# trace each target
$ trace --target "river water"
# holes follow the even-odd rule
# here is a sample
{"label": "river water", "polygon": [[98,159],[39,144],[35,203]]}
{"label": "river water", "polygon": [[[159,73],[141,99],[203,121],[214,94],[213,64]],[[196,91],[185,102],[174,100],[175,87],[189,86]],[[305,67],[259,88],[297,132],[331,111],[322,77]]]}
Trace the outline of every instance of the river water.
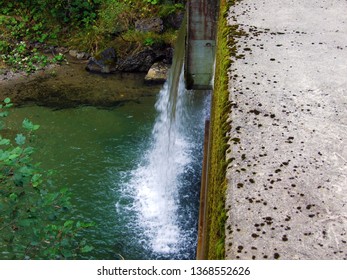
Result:
{"label": "river water", "polygon": [[94,221],[97,225],[82,234],[95,249],[79,258],[99,259],[194,259],[197,235],[197,229],[204,121],[209,107],[209,93],[185,91],[182,75],[178,75],[179,82],[175,87],[176,95],[172,96],[169,82],[155,95],[136,98],[135,102],[128,102],[120,106],[104,109],[88,106],[55,110],[46,107],[30,106],[12,109],[9,126],[18,127],[24,118],[28,118],[41,126],[31,144],[36,148],[35,160],[41,162],[44,169],[52,169],[58,171],[52,176],[57,186],[67,186],[72,192],[73,220]]}

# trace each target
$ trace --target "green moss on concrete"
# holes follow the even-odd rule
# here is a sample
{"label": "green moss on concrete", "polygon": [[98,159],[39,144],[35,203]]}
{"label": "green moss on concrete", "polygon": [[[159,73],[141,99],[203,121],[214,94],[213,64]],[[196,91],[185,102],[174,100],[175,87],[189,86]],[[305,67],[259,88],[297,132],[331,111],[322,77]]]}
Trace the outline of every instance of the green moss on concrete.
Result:
{"label": "green moss on concrete", "polygon": [[225,259],[225,224],[227,216],[226,214],[225,203],[227,183],[226,178],[226,171],[227,167],[230,162],[226,160],[226,151],[231,148],[228,143],[229,138],[227,134],[230,130],[230,124],[229,115],[231,111],[231,105],[229,99],[229,93],[228,89],[229,79],[228,73],[233,59],[237,59],[236,38],[245,35],[238,32],[238,26],[228,26],[227,21],[227,17],[229,9],[237,1],[220,0],[220,7],[217,31],[217,39],[216,64],[213,97],[211,115],[211,128],[210,147],[208,193],[208,235],[206,247],[208,259]]}
{"label": "green moss on concrete", "polygon": [[226,134],[229,128],[227,121],[230,110],[230,106],[228,100],[228,85],[229,79],[227,74],[231,61],[230,62],[231,51],[228,46],[228,39],[229,29],[227,26],[226,15],[229,5],[226,0],[220,0],[220,10],[217,31],[217,40],[216,63],[213,98],[211,114],[211,128],[210,147],[208,193],[208,224],[207,259],[224,259],[224,247],[225,231],[224,227],[226,218],[225,202],[226,180],[226,169],[227,165],[225,155],[228,148]]}

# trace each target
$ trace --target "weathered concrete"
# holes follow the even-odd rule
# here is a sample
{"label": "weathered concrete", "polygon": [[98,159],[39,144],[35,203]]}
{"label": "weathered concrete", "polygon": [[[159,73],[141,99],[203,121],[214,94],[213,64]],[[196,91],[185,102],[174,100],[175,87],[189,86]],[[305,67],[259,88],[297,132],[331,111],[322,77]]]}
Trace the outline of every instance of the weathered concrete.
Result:
{"label": "weathered concrete", "polygon": [[226,230],[226,259],[347,259],[347,80],[347,2],[343,0],[318,1],[286,0],[273,0],[261,1],[243,0],[230,10],[230,24],[236,24],[246,33],[238,41],[238,55],[245,54],[232,64],[230,83],[230,99],[232,103],[230,142],[231,146],[227,157],[232,159],[227,172],[229,185],[226,204],[228,215]]}
{"label": "weathered concrete", "polygon": [[217,6],[217,2],[214,0],[188,0],[187,33],[185,63],[185,69],[186,85],[187,89],[197,89],[208,90],[212,88],[211,82],[213,75],[213,69],[215,54],[215,45]]}

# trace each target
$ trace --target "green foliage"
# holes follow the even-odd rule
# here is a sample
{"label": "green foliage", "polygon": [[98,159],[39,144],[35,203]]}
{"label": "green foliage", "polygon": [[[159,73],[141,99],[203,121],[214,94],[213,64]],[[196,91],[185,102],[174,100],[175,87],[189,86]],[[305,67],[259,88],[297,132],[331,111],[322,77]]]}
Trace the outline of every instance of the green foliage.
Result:
{"label": "green foliage", "polygon": [[28,73],[44,68],[47,64],[52,63],[61,63],[65,60],[65,56],[63,54],[59,54],[50,59],[45,55],[41,54],[36,48],[33,48],[24,41],[20,41],[20,42],[13,45],[8,45],[7,51],[2,53],[0,57],[7,65],[11,66],[15,70],[20,70],[25,71]]}
{"label": "green foliage", "polygon": [[148,3],[153,4],[151,5],[156,5],[160,3],[160,0],[143,0],[146,1]]}
{"label": "green foliage", "polygon": [[[68,218],[68,213],[71,208],[69,191],[65,188],[59,189],[53,186],[49,176],[41,171],[38,164],[32,161],[33,148],[28,145],[34,131],[39,129],[39,125],[33,124],[29,119],[24,119],[22,125],[22,131],[16,134],[13,141],[7,137],[3,137],[6,131],[2,130],[0,137],[0,246],[2,254],[0,258],[13,259],[72,259],[78,257],[82,253],[86,253],[94,249],[84,240],[80,240],[77,232],[94,225],[90,223],[75,221]],[[8,116],[8,110],[12,105],[10,99],[6,98],[0,106],[1,119]],[[0,120],[1,128],[5,127],[4,120]]]}
{"label": "green foliage", "polygon": [[137,51],[140,47],[151,46],[155,43],[162,42],[172,45],[174,32],[168,31],[155,37],[152,41],[135,36],[130,43],[123,39],[133,33],[135,27],[135,23],[138,19],[149,18],[155,16],[165,19],[168,15],[184,10],[184,0],[64,0],[55,1],[51,0],[35,0],[13,1],[5,0],[0,2],[0,66],[9,65],[14,69],[29,72],[33,72],[44,67],[49,63],[61,63],[64,59],[58,55],[51,60],[45,55],[40,54],[40,49],[48,45],[64,45],[95,54],[107,47],[111,46],[116,47],[117,52],[127,54]]}
{"label": "green foliage", "polygon": [[161,5],[159,12],[159,16],[162,17],[166,17],[179,11],[184,11],[185,5],[181,3],[177,3],[175,4],[165,4]]}
{"label": "green foliage", "polygon": [[150,38],[146,38],[144,41],[144,45],[147,46],[152,46],[155,42],[155,40],[153,38],[149,37]]}
{"label": "green foliage", "polygon": [[52,62],[55,63],[60,63],[64,61],[65,59],[65,58],[64,54],[58,53],[60,54],[55,55],[52,59]]}

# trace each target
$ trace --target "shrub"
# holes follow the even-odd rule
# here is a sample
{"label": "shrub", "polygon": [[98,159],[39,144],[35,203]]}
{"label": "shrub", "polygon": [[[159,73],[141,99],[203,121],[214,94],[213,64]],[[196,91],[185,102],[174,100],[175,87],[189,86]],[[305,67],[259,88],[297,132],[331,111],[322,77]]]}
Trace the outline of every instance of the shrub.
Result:
{"label": "shrub", "polygon": [[[38,164],[32,161],[33,148],[28,145],[39,125],[33,124],[29,119],[24,119],[21,131],[14,136],[12,140],[4,134],[11,134],[4,130],[6,124],[2,119],[0,123],[0,242],[0,247],[3,254],[0,258],[13,259],[74,259],[81,253],[89,252],[93,248],[87,244],[85,240],[79,240],[78,231],[93,225],[85,222],[74,221],[68,218],[69,209],[71,208],[69,192],[67,188],[57,189],[47,175],[41,171]],[[12,105],[10,99],[6,98],[0,106],[0,118],[8,117],[8,110]]]}

